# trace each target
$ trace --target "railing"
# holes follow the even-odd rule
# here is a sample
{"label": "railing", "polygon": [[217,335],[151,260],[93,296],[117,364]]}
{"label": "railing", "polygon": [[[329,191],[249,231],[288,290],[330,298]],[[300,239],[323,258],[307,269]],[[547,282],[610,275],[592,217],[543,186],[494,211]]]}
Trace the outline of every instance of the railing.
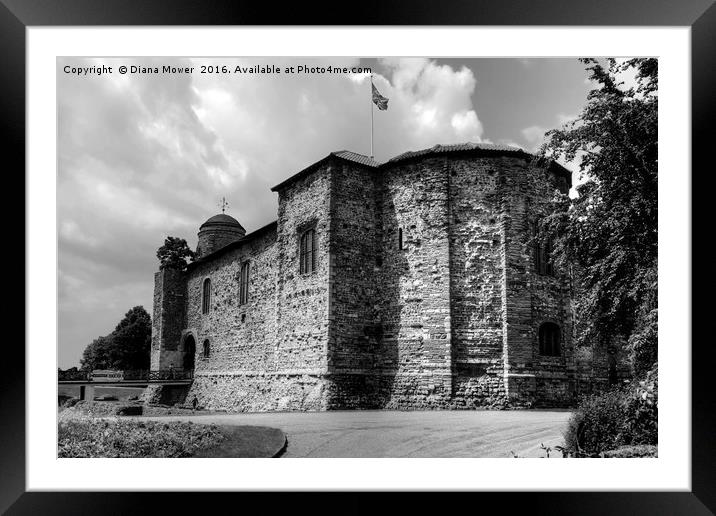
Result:
{"label": "railing", "polygon": [[180,370],[170,369],[168,370],[153,370],[148,372],[148,380],[151,381],[176,380],[189,380],[193,379],[194,370]]}
{"label": "railing", "polygon": [[88,381],[90,372],[88,371],[81,371],[58,371],[59,381]]}
{"label": "railing", "polygon": [[[163,370],[124,370],[122,379],[117,381],[146,381],[150,382],[159,381],[184,380],[189,380],[193,379],[194,370],[170,369]],[[58,376],[59,381],[81,381],[92,382],[93,380],[91,371],[59,371]]]}
{"label": "railing", "polygon": [[147,380],[148,378],[149,370],[124,370],[123,373],[123,380]]}

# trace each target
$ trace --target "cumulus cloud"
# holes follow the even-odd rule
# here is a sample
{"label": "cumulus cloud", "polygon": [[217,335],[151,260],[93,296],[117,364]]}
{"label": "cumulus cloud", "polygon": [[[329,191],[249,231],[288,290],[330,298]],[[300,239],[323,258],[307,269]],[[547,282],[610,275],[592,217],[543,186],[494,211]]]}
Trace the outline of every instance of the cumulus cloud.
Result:
{"label": "cumulus cloud", "polygon": [[539,148],[542,143],[544,139],[545,134],[548,129],[542,126],[537,125],[533,125],[522,129],[522,135],[524,139],[527,143],[527,148],[531,151],[535,151]]}
{"label": "cumulus cloud", "polygon": [[526,143],[526,149],[532,152],[537,151],[544,141],[546,132],[551,129],[557,129],[561,128],[570,122],[576,120],[577,115],[571,114],[558,113],[554,118],[555,122],[553,126],[547,127],[540,125],[535,125],[529,126],[521,130],[521,133]]}
{"label": "cumulus cloud", "polygon": [[[246,74],[130,75],[75,76],[58,73],[58,203],[60,367],[76,365],[82,350],[93,337],[110,332],[126,310],[140,303],[151,312],[153,273],[157,269],[156,250],[167,235],[184,237],[194,247],[199,224],[218,211],[217,200],[226,195],[230,212],[250,231],[275,219],[277,204],[270,187],[335,150],[350,149],[367,155],[370,150],[370,77],[364,74],[345,76],[312,74],[250,75]],[[388,111],[374,111],[376,159],[385,160],[404,151],[444,143],[483,141],[483,127],[472,99],[477,82],[473,72],[464,66],[457,69],[428,59],[380,59],[381,73],[374,76],[375,85],[390,101]],[[58,62],[58,71],[66,64],[78,66],[133,64],[143,66],[195,66],[200,64],[253,65],[355,66],[360,61],[350,58],[310,59],[187,59],[177,58],[101,59],[67,58]]]}
{"label": "cumulus cloud", "polygon": [[431,60],[422,58],[402,58],[398,59],[384,59],[380,61],[387,69],[386,77],[379,76],[375,80],[376,85],[383,95],[390,98],[389,110],[393,110],[392,116],[376,118],[376,128],[380,127],[380,145],[384,145],[388,154],[396,154],[409,150],[433,145],[437,143],[452,143],[468,141],[478,142],[483,141],[483,127],[471,98],[476,86],[476,79],[472,71],[464,66],[457,70],[448,65],[441,65]]}
{"label": "cumulus cloud", "polygon": [[[533,152],[537,152],[545,139],[545,134],[548,130],[562,128],[564,125],[577,119],[577,115],[571,114],[558,113],[554,118],[555,124],[549,128],[539,125],[535,125],[529,126],[521,130],[522,137],[526,143],[526,150]],[[570,191],[570,197],[577,196],[575,187],[585,180],[579,168],[583,154],[579,153],[574,160],[568,162],[562,157],[556,161],[572,173],[572,179],[573,187]]]}

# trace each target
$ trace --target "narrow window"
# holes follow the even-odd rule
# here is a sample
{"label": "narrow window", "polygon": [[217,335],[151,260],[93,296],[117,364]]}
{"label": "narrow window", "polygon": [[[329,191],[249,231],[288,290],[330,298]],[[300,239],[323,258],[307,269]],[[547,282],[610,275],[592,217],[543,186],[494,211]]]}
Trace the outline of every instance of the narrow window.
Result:
{"label": "narrow window", "polygon": [[402,250],[403,248],[403,232],[402,228],[399,228],[398,233],[398,242],[399,250]]}
{"label": "narrow window", "polygon": [[557,180],[557,187],[559,191],[563,194],[568,194],[569,190],[569,187],[567,179],[565,176],[559,176]]}
{"label": "narrow window", "polygon": [[300,274],[307,274],[312,272],[316,269],[317,257],[317,239],[315,230],[311,229],[302,234],[300,240],[300,250],[299,254],[300,268]]}
{"label": "narrow window", "polygon": [[248,261],[241,264],[239,287],[239,303],[240,305],[244,304],[248,302],[249,292],[249,277],[250,265]]}
{"label": "narrow window", "polygon": [[541,275],[554,276],[554,270],[553,263],[551,259],[552,249],[552,244],[551,239],[548,238],[541,242],[538,239],[538,228],[537,223],[532,223],[532,232],[534,243],[534,256],[535,272]]}
{"label": "narrow window", "polygon": [[539,328],[538,337],[539,335],[539,351],[540,355],[549,356],[561,356],[560,327],[556,324],[551,322],[547,322],[542,324]]}
{"label": "narrow window", "polygon": [[208,339],[204,341],[203,346],[203,356],[204,358],[208,358],[210,354],[210,343]]}
{"label": "narrow window", "polygon": [[202,294],[202,314],[208,314],[210,310],[211,298],[211,282],[209,278],[206,278],[203,283]]}

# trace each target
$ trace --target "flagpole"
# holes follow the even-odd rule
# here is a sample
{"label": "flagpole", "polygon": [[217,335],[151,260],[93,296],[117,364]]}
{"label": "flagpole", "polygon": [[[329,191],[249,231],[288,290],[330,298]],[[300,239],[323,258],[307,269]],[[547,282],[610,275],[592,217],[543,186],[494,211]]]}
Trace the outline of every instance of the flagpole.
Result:
{"label": "flagpole", "polygon": [[373,101],[373,95],[372,91],[373,87],[373,77],[371,72],[371,90],[370,94],[371,102],[370,100],[371,110],[371,128],[370,145],[371,147],[370,156],[372,160],[374,158],[373,139],[373,135],[374,131],[373,122],[374,115],[373,114],[374,109],[373,106],[374,102]]}

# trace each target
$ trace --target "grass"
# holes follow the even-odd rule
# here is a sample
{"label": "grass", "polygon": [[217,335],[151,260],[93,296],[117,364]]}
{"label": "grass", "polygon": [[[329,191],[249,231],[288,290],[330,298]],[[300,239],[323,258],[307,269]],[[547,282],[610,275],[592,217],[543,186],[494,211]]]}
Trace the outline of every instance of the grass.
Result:
{"label": "grass", "polygon": [[75,457],[89,458],[94,457],[112,458],[129,457],[203,457],[212,458],[225,457],[250,458],[278,456],[285,446],[286,438],[283,432],[275,428],[254,426],[234,426],[198,424],[191,422],[146,420],[129,417],[119,417],[115,415],[118,405],[114,403],[93,403],[81,402],[73,407],[61,407],[58,424],[58,458]]}
{"label": "grass", "polygon": [[81,416],[60,421],[58,428],[58,458],[75,457],[131,458],[148,457],[192,457],[199,449],[217,445],[224,437],[215,425],[199,425],[188,422],[178,422],[168,423],[115,418],[111,419],[97,419],[90,416]]}
{"label": "grass", "polygon": [[286,444],[285,434],[280,430],[268,427],[252,426],[218,426],[219,430],[224,438],[216,445],[198,450],[193,457],[211,458],[232,457],[250,458],[278,456]]}

